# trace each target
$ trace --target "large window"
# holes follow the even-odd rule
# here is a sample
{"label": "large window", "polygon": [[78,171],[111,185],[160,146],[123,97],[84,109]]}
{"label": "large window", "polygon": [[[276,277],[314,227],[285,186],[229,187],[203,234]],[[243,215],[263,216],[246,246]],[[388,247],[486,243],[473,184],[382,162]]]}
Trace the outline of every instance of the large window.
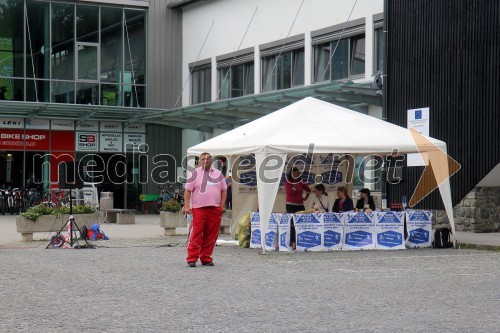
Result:
{"label": "large window", "polygon": [[19,96],[19,92],[23,91],[24,81],[13,79],[16,77],[24,77],[23,56],[23,3],[14,1],[0,0],[0,100],[11,100],[23,97],[22,92]]}
{"label": "large window", "polygon": [[201,66],[191,67],[191,104],[195,104],[200,103],[207,102],[211,101],[211,65],[205,65]]}
{"label": "large window", "polygon": [[220,99],[234,98],[254,93],[254,62],[250,62],[223,67],[218,69],[219,95]]}
{"label": "large window", "polygon": [[313,49],[314,55],[314,82],[319,82],[333,80],[345,79],[358,76],[363,76],[365,73],[365,34],[335,40],[314,45]]}
{"label": "large window", "polygon": [[280,90],[304,85],[304,48],[292,50],[262,57],[262,91],[267,91]]}
{"label": "large window", "polygon": [[380,73],[384,72],[383,71],[384,52],[383,41],[384,36],[382,27],[374,29],[374,49],[375,47],[374,56],[374,66],[375,72]]}
{"label": "large window", "polygon": [[0,99],[24,101],[93,104],[139,107],[145,106],[146,86],[146,34],[145,30],[146,14],[144,10],[129,9],[78,3],[29,0],[0,0]]}

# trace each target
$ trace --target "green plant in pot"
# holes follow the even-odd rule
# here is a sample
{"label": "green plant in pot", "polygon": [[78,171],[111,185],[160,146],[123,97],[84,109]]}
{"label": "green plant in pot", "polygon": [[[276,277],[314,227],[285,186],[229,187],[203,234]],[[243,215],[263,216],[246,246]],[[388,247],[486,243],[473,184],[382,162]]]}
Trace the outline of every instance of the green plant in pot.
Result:
{"label": "green plant in pot", "polygon": [[173,199],[169,199],[168,201],[164,202],[162,207],[162,211],[171,212],[179,212],[181,209],[182,208],[179,202]]}
{"label": "green plant in pot", "polygon": [[[32,207],[25,212],[20,215],[27,218],[33,221],[37,221],[40,216],[47,215],[51,215],[60,216],[64,214],[69,214],[69,207],[64,206],[56,208],[53,208],[43,204],[36,206]],[[75,205],[73,208],[73,214],[91,214],[95,212],[94,208],[90,206],[84,205]]]}

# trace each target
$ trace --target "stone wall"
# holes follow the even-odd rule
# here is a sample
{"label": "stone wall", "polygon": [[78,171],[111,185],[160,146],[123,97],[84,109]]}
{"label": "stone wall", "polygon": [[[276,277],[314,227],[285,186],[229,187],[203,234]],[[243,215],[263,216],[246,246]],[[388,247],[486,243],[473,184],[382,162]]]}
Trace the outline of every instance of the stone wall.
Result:
{"label": "stone wall", "polygon": [[[500,232],[500,187],[477,187],[470,191],[463,200],[454,207],[455,225],[457,231],[490,232]],[[439,211],[437,210],[433,212],[433,224],[435,228],[444,227],[449,227],[449,222],[445,210]]]}

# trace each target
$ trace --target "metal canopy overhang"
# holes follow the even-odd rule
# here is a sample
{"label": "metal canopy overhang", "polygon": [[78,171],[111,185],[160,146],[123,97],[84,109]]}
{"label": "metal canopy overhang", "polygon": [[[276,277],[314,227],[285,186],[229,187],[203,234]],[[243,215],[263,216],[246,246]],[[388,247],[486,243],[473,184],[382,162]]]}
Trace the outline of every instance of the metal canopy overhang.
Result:
{"label": "metal canopy overhang", "polygon": [[166,110],[141,116],[141,122],[161,124],[209,132],[214,128],[229,130],[247,123],[293,103],[306,97],[313,97],[357,111],[367,112],[369,105],[382,107],[382,88],[375,83],[376,77],[361,79],[357,83],[352,81],[336,82],[330,82],[264,93],[217,101],[198,104]]}
{"label": "metal canopy overhang", "polygon": [[138,122],[165,125],[208,132],[213,132],[214,128],[229,130],[252,121],[306,97],[313,97],[357,111],[366,112],[369,105],[382,106],[382,88],[375,84],[373,78],[369,78],[360,83],[351,81],[341,82],[331,82],[306,86],[218,101],[170,109],[135,108],[91,105],[73,105],[52,103],[0,101],[0,117],[24,118],[28,121],[35,119],[62,119],[73,120],[79,123],[86,121],[110,121],[126,123],[125,125]]}

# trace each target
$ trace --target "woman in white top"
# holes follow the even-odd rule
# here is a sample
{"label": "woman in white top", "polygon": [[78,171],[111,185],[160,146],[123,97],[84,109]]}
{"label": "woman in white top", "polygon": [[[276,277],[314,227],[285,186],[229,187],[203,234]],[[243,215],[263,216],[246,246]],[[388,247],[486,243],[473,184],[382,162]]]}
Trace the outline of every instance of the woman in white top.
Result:
{"label": "woman in white top", "polygon": [[314,187],[313,191],[315,195],[313,197],[313,201],[311,204],[311,209],[315,209],[318,212],[329,212],[330,202],[327,192],[326,194],[325,186],[322,184],[318,184]]}

